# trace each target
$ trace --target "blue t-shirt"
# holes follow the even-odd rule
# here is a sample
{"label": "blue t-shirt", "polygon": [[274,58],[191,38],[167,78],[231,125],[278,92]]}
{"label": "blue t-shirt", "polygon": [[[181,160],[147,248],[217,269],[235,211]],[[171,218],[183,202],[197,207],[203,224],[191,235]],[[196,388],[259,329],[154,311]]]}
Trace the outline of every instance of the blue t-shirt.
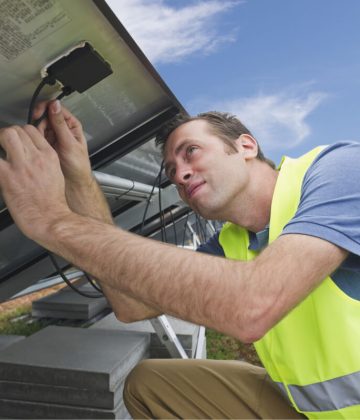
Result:
{"label": "blue t-shirt", "polygon": [[[360,143],[350,142],[340,142],[327,147],[317,156],[305,174],[302,186],[300,202],[296,213],[284,228],[282,234],[305,234],[321,238],[349,251],[349,256],[343,263],[332,275],[333,280],[343,291],[351,297],[360,300]],[[207,242],[199,247],[197,251],[224,256],[224,252],[219,242],[219,231]],[[249,249],[260,250],[268,244],[268,228],[263,231],[256,233],[249,232],[250,244]]]}

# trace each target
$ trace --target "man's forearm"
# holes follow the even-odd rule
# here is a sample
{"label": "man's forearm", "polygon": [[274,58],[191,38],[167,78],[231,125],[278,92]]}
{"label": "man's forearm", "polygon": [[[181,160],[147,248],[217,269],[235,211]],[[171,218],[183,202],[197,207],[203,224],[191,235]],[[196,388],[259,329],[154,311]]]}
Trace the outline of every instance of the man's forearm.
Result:
{"label": "man's forearm", "polygon": [[[42,245],[50,249],[98,278],[101,284],[113,288],[162,312],[202,325],[206,325],[236,336],[239,334],[232,327],[238,324],[236,318],[241,311],[234,310],[234,303],[237,299],[232,288],[228,288],[228,284],[237,285],[233,278],[223,278],[224,265],[233,263],[220,258],[195,254],[191,251],[180,250],[176,247],[140,237],[109,225],[105,225],[96,221],[76,215],[70,214],[68,218],[54,225]],[[239,326],[245,323],[239,321]],[[228,322],[232,316],[232,323]]]}
{"label": "man's forearm", "polygon": [[256,341],[303,299],[329,274],[345,259],[347,252],[321,239],[304,235],[286,235],[281,237],[261,253],[259,257],[250,262],[241,262],[179,249],[174,246],[153,241],[91,219],[69,213],[51,224],[48,233],[34,239],[71,262],[91,273],[104,284],[148,305],[160,311],[198,324],[207,326],[236,337],[246,342]]}
{"label": "man's forearm", "polygon": [[[106,200],[95,178],[90,176],[87,181],[77,184],[66,182],[66,196],[70,207],[75,213],[95,219],[109,224],[113,224],[112,216]],[[111,288],[101,281],[102,289],[117,317],[124,322],[131,322],[143,319],[152,318],[162,314],[152,307],[130,297],[116,289]]]}
{"label": "man's forearm", "polygon": [[66,180],[66,196],[69,206],[75,213],[102,221],[106,223],[113,224],[112,216],[106,200],[95,178],[90,174],[87,180],[77,183]]}

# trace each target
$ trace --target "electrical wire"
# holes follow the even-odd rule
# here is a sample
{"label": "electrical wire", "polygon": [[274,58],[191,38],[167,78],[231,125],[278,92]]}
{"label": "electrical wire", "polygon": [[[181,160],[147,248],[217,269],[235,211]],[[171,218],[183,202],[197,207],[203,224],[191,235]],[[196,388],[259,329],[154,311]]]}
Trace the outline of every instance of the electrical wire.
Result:
{"label": "electrical wire", "polygon": [[31,125],[33,112],[37,98],[45,85],[48,84],[48,80],[45,78],[43,78],[35,90],[32,96],[29,107],[28,112],[27,123]]}
{"label": "electrical wire", "polygon": [[187,213],[184,225],[184,230],[183,234],[182,247],[186,246],[185,245],[186,234],[188,227],[188,221],[190,213]]}
{"label": "electrical wire", "polygon": [[90,277],[86,272],[84,272],[84,276],[90,285],[97,291],[103,294],[101,287],[96,284]]}
{"label": "electrical wire", "polygon": [[169,209],[172,222],[174,234],[174,241],[177,246],[178,244],[177,235],[176,226],[173,214],[171,209]]}
{"label": "electrical wire", "polygon": [[49,257],[52,262],[54,266],[65,283],[73,290],[79,294],[85,297],[90,298],[103,298],[103,295],[92,295],[84,292],[75,287],[66,277],[61,268],[58,264],[53,254],[49,252],[48,253]]}
{"label": "electrical wire", "polygon": [[153,198],[154,190],[155,188],[159,178],[161,178],[162,169],[163,165],[164,162],[162,162],[159,173],[158,174],[153,184],[152,189],[147,200],[146,206],[144,212],[142,221],[141,226],[139,232],[140,236],[142,234],[145,223],[146,217],[151,200],[152,196]]}
{"label": "electrical wire", "polygon": [[[48,108],[46,108],[46,109],[40,117],[32,122],[32,124],[36,127],[46,118],[48,117]],[[68,96],[68,95],[74,91],[69,88],[63,88],[63,91],[54,99],[57,100],[61,100],[63,97]]]}
{"label": "electrical wire", "polygon": [[[28,124],[33,124],[36,128],[40,123],[43,120],[48,117],[48,110],[47,108],[39,118],[33,121],[33,114],[36,101],[41,91],[46,84],[53,85],[56,81],[48,77],[44,77],[41,81],[35,90],[32,96],[29,107],[27,121]],[[58,273],[66,284],[73,290],[77,293],[85,297],[90,298],[102,298],[103,296],[101,288],[98,287],[88,275],[87,273],[84,273],[84,276],[90,284],[94,289],[101,293],[100,295],[94,295],[86,293],[80,290],[73,285],[67,278],[52,253],[48,252],[49,257],[52,262]],[[73,92],[73,89],[69,87],[64,87],[61,92],[56,98],[56,100],[60,100],[64,97],[67,96]],[[133,185],[131,189],[135,188],[133,183]]]}
{"label": "electrical wire", "polygon": [[132,185],[129,189],[118,196],[116,196],[116,200],[118,200],[122,198],[122,197],[126,195],[133,190],[134,190],[135,186],[135,184],[134,180],[130,180],[132,181]]}
{"label": "electrical wire", "polygon": [[161,166],[160,170],[160,174],[158,183],[159,191],[158,196],[159,208],[159,212],[161,227],[161,236],[162,242],[169,242],[167,241],[166,228],[165,222],[164,211],[162,210],[161,191],[161,176],[164,164],[164,162],[163,160]]}
{"label": "electrical wire", "polygon": [[[198,215],[196,214],[197,227],[198,225],[200,228],[197,233],[198,233],[199,237],[201,237],[202,235],[201,241],[206,243],[207,239],[206,231],[202,223],[203,219]],[[200,232],[201,230],[202,234],[201,236]]]}
{"label": "electrical wire", "polygon": [[[33,121],[33,114],[36,102],[37,99],[41,91],[46,84],[51,85],[55,84],[55,80],[48,77],[44,77],[41,81],[35,90],[32,96],[29,107],[27,120],[27,124],[31,124],[37,127],[43,119],[44,120],[48,115],[48,110],[47,108],[41,116],[37,119]],[[70,87],[66,86],[62,88],[62,92],[54,100],[60,100],[66,96],[70,95],[74,90]]]}

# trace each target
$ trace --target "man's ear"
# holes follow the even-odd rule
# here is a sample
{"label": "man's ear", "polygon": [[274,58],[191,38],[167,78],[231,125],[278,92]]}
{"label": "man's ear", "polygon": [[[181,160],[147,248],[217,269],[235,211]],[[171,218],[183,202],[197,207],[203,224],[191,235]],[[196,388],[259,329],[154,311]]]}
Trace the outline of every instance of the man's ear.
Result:
{"label": "man's ear", "polygon": [[235,142],[240,152],[241,151],[242,151],[245,159],[252,159],[257,157],[258,153],[258,146],[257,142],[255,138],[248,134],[242,134]]}

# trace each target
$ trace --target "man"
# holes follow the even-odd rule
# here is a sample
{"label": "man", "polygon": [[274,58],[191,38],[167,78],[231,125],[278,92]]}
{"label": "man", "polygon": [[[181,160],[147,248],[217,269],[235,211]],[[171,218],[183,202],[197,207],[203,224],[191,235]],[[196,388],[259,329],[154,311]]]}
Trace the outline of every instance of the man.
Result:
{"label": "man", "polygon": [[[285,159],[279,173],[264,159],[253,136],[233,118],[215,113],[185,122],[169,133],[164,148],[165,167],[170,180],[175,183],[182,198],[196,211],[206,218],[228,220],[218,239],[226,259],[183,250],[136,236],[112,226],[110,215],[103,197],[92,177],[86,155],[86,144],[79,122],[56,101],[49,106],[49,120],[36,129],[30,126],[8,128],[0,132],[0,143],[7,153],[7,159],[0,161],[0,182],[3,196],[16,223],[30,238],[88,272],[99,280],[118,318],[127,321],[151,317],[163,312],[216,329],[246,342],[253,342],[271,378],[261,369],[237,362],[211,361],[146,361],[133,371],[126,384],[125,401],[133,417],[291,418],[311,417],[315,418],[360,417],[359,373],[360,309],[358,282],[360,246],[359,222],[360,192],[359,145],[347,143],[313,151],[298,160]],[[268,228],[270,245],[264,248],[255,244]],[[230,125],[230,136],[223,128]]]}

